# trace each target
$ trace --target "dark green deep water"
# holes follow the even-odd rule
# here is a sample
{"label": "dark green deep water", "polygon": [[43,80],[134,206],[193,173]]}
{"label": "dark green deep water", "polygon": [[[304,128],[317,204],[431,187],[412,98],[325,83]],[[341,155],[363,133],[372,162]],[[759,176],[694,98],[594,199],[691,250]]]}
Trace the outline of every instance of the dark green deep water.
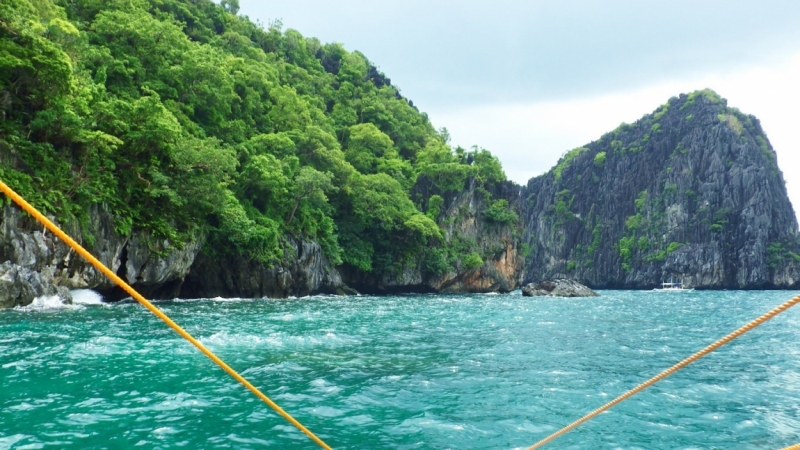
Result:
{"label": "dark green deep water", "polygon": [[[527,446],[785,300],[798,292],[734,291],[668,294],[628,291],[601,291],[602,297],[593,299],[524,298],[519,295],[357,297],[222,301],[218,300],[158,302],[160,308],[336,449],[507,449]],[[70,448],[91,449],[316,448],[312,443],[136,303],[82,305],[59,309],[36,308],[0,311],[0,449]],[[628,449],[774,449],[800,442],[800,308],[789,312],[545,447],[583,449],[621,448]]]}

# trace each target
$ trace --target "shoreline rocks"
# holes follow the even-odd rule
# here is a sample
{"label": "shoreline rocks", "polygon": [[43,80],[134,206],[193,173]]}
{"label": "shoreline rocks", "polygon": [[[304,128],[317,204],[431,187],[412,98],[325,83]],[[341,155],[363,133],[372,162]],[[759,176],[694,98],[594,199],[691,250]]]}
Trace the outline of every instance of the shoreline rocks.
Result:
{"label": "shoreline rocks", "polygon": [[545,281],[538,283],[530,283],[522,288],[522,296],[528,296],[570,297],[597,297],[599,295],[591,289],[573,280],[565,279],[554,279]]}
{"label": "shoreline rocks", "polygon": [[[27,306],[37,297],[58,295],[62,300],[70,301],[69,289],[94,289],[108,299],[117,300],[125,296],[119,288],[55,236],[47,231],[34,219],[15,206],[7,205],[0,210],[0,263],[5,268],[0,274],[5,281],[7,288],[5,292],[0,292],[0,306]],[[57,224],[104,264],[148,298],[158,299],[173,298],[199,251],[200,242],[191,242],[182,248],[157,248],[161,243],[151,241],[145,233],[134,233],[130,236],[123,236],[115,231],[111,214],[101,205],[96,205],[87,210],[89,222],[85,231],[75,223]]]}
{"label": "shoreline rocks", "polygon": [[52,279],[46,276],[47,272],[40,273],[7,261],[0,264],[0,308],[10,308],[29,305],[38,297],[57,296],[63,303],[68,304],[73,301],[69,291],[66,287],[55,285]]}

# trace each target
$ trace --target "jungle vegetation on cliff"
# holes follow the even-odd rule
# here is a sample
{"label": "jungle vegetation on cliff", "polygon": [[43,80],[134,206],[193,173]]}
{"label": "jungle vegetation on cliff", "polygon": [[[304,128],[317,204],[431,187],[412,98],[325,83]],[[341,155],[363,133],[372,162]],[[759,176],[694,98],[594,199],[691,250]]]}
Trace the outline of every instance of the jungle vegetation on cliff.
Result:
{"label": "jungle vegetation on cliff", "polygon": [[[459,191],[469,178],[488,184],[506,179],[498,160],[483,149],[450,149],[445,129],[439,132],[362,53],[346,51],[340,44],[325,44],[273,23],[264,28],[237,14],[237,2],[170,0],[17,0],[0,5],[0,177],[38,207],[63,222],[77,222],[87,228],[87,207],[102,204],[114,214],[116,231],[124,235],[136,229],[149,232],[155,247],[175,247],[204,234],[212,251],[232,251],[267,263],[282,258],[284,235],[319,241],[332,264],[346,263],[365,272],[385,268],[428,249],[448,250],[434,214],[424,214],[428,199],[413,201],[408,194],[420,174],[434,181],[440,192]],[[516,219],[504,204],[496,203],[492,213],[499,221]]]}

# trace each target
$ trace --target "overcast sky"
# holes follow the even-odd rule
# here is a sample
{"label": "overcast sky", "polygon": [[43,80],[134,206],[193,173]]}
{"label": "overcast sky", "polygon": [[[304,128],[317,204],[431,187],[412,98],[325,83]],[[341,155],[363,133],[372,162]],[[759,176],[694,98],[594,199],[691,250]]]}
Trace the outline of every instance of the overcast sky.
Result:
{"label": "overcast sky", "polygon": [[486,147],[500,158],[509,177],[520,183],[551,168],[565,151],[597,139],[623,122],[633,122],[677,94],[710,87],[728,100],[728,105],[757,116],[775,148],[796,211],[800,206],[800,82],[800,1],[677,0],[663,1],[623,0],[543,1],[527,0],[457,1],[415,0],[334,0],[242,0],[240,13],[267,24],[276,19],[307,36],[326,42],[340,42],[349,50],[362,51],[420,110],[428,113],[435,127],[448,127],[454,145]]}

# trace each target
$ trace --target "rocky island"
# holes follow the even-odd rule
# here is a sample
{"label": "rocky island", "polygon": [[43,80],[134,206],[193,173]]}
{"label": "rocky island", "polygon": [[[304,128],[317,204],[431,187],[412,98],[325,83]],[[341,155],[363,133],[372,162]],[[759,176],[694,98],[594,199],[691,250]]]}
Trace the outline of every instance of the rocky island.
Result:
{"label": "rocky island", "polygon": [[522,190],[524,244],[530,251],[525,262],[525,280],[540,280],[558,277],[572,278],[594,288],[653,288],[668,279],[682,280],[685,287],[720,289],[796,288],[800,286],[800,248],[797,223],[774,152],[757,118],[730,107],[714,91],[706,90],[677,96],[633,124],[625,124],[589,144],[566,153],[551,171],[530,181]]}

